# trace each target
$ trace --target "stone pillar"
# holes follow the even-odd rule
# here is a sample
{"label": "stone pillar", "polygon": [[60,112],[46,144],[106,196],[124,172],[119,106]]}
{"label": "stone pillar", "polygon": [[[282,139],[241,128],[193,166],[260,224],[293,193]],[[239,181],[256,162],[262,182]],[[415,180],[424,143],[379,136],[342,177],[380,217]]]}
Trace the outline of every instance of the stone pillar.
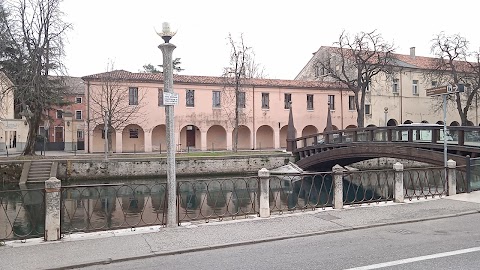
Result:
{"label": "stone pillar", "polygon": [[270,171],[265,168],[263,168],[258,171],[259,183],[260,188],[259,191],[259,209],[260,217],[270,217],[269,193],[269,185]]}
{"label": "stone pillar", "polygon": [[207,151],[208,147],[207,142],[207,133],[205,132],[201,132],[201,150],[203,151]]}
{"label": "stone pillar", "polygon": [[[108,150],[110,151],[115,150],[116,153],[122,153],[123,151],[123,133],[121,130],[120,132],[116,131],[115,133],[112,133],[112,136],[115,136],[115,149],[110,149]],[[112,148],[113,148],[113,142],[112,144]]]}
{"label": "stone pillar", "polygon": [[337,164],[332,169],[332,173],[334,188],[334,202],[333,207],[336,209],[342,209],[343,207],[343,172],[345,171],[343,167]]}
{"label": "stone pillar", "polygon": [[73,131],[74,129],[73,116],[72,112],[68,111],[63,112],[64,124],[64,135],[65,151],[73,151],[75,150]]}
{"label": "stone pillar", "polygon": [[405,202],[404,201],[404,176],[403,172],[404,168],[403,164],[396,162],[393,166],[394,171],[395,169],[394,184],[394,202],[401,203]]}
{"label": "stone pillar", "polygon": [[280,130],[278,129],[274,129],[274,149],[279,149],[280,147]]}
{"label": "stone pillar", "polygon": [[60,240],[61,231],[60,230],[60,224],[61,198],[61,181],[54,177],[52,177],[45,182],[45,232],[44,237],[45,241],[53,241]]}
{"label": "stone pillar", "polygon": [[144,135],[144,151],[147,152],[152,152],[152,133],[151,131],[149,132],[145,132]]}
{"label": "stone pillar", "polygon": [[447,184],[448,190],[446,191],[448,191],[447,195],[449,196],[457,194],[456,193],[456,169],[456,161],[450,159],[450,160],[447,161],[448,182]]}
{"label": "stone pillar", "polygon": [[233,150],[233,128],[231,131],[227,131],[226,134],[226,144],[227,150]]}

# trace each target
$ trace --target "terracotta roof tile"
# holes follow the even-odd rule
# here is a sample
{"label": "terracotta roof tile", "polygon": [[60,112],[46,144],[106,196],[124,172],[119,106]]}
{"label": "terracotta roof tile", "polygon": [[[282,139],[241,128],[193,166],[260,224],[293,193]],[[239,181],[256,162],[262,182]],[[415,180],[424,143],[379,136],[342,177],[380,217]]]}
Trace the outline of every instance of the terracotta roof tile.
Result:
{"label": "terracotta roof tile", "polygon": [[[330,82],[306,81],[269,79],[247,79],[244,84],[249,86],[264,87],[277,87],[300,88],[331,89],[346,89],[341,83]],[[163,73],[133,73],[123,70],[116,70],[114,71],[90,75],[81,78],[85,81],[99,81],[108,78],[121,81],[148,82],[163,83]],[[201,76],[180,75],[174,74],[173,78],[174,83],[185,84],[196,84],[219,85],[225,85],[225,77]]]}

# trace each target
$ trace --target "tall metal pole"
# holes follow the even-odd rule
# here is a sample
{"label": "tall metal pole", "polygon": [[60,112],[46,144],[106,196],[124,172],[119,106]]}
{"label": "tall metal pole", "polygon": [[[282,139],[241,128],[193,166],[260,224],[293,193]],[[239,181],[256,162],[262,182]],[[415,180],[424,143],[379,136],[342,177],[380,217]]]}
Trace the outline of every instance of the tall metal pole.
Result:
{"label": "tall metal pole", "polygon": [[104,112],[104,128],[105,146],[105,160],[108,160],[108,153],[109,149],[108,144],[108,114],[106,109]]}
{"label": "tall metal pole", "polygon": [[446,121],[447,123],[446,114],[447,109],[446,111],[447,94],[444,94],[442,95],[443,99],[443,125],[444,123],[443,131],[444,135],[443,133],[444,154],[444,160],[445,176],[446,184],[447,182],[447,153],[448,155],[447,148],[447,128]]}
{"label": "tall metal pole", "polygon": [[[166,123],[167,156],[167,227],[174,227],[178,226],[177,215],[177,204],[176,199],[177,195],[176,184],[175,144],[174,125],[174,105],[165,105]],[[158,46],[163,55],[163,70],[164,92],[169,93],[173,93],[173,73],[172,52],[177,47],[169,42],[172,37],[175,33],[170,31],[169,23],[163,23],[163,29],[162,33],[158,33],[166,42]]]}

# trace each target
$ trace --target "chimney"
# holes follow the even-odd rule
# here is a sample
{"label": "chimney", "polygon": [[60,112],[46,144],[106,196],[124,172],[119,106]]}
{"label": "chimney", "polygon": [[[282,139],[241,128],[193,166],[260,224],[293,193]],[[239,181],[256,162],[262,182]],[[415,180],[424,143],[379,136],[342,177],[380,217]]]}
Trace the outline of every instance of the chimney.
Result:
{"label": "chimney", "polygon": [[410,47],[410,55],[411,57],[415,57],[415,47]]}

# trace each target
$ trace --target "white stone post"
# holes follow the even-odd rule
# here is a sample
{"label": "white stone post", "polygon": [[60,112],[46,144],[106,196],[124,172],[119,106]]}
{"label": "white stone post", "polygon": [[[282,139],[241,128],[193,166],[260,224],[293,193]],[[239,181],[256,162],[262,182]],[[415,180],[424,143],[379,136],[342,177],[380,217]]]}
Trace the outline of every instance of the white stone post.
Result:
{"label": "white stone post", "polygon": [[260,188],[259,193],[260,191],[259,198],[259,209],[260,217],[270,217],[269,193],[269,183],[270,173],[268,169],[264,168],[263,168],[258,171],[259,182]]}
{"label": "white stone post", "polygon": [[450,160],[447,161],[448,175],[448,181],[447,185],[448,189],[448,196],[451,196],[456,194],[456,177],[456,161],[450,159]]}
{"label": "white stone post", "polygon": [[397,163],[393,164],[393,169],[395,170],[394,183],[394,202],[401,203],[405,202],[404,201],[404,172],[403,174],[404,167],[402,163],[396,162]]}
{"label": "white stone post", "polygon": [[54,177],[52,177],[45,182],[45,228],[44,237],[45,241],[53,241],[60,240],[61,236],[60,226],[61,222],[60,223],[61,199],[61,191],[60,193],[61,185],[61,181]]}
{"label": "white stone post", "polygon": [[332,168],[333,176],[332,174],[333,179],[334,189],[334,202],[333,207],[336,209],[342,209],[343,207],[343,172],[345,171],[343,167],[337,164]]}

